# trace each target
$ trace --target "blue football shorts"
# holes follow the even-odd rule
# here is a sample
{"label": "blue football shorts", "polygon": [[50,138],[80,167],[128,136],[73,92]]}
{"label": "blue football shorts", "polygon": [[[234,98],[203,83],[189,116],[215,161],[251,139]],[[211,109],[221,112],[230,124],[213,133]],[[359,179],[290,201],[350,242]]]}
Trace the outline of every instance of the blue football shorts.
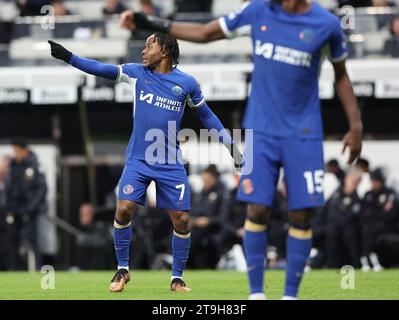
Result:
{"label": "blue football shorts", "polygon": [[289,210],[298,210],[320,206],[324,205],[323,184],[324,170],[323,147],[323,143],[322,139],[316,139],[286,138],[269,136],[255,132],[253,133],[253,146],[252,148],[247,140],[245,144],[245,151],[246,165],[250,164],[250,168],[244,167],[237,194],[238,200],[249,203],[264,205],[270,207],[272,206],[277,187],[281,167],[284,167],[284,181],[286,186],[288,205]]}
{"label": "blue football shorts", "polygon": [[141,205],[145,205],[146,195],[147,188],[151,181],[154,181],[156,186],[156,200],[157,208],[170,209],[177,211],[186,211],[190,209],[190,192],[188,180],[186,172],[183,166],[177,166],[165,164],[148,164],[145,160],[137,159],[130,159],[126,161],[119,183],[118,194],[118,200],[127,200],[135,202]]}

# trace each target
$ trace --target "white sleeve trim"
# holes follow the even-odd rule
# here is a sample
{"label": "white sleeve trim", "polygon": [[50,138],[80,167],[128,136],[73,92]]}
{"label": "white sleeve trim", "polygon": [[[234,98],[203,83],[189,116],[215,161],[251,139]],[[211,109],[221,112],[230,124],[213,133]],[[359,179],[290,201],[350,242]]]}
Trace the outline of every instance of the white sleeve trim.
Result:
{"label": "white sleeve trim", "polygon": [[196,109],[202,106],[205,102],[205,98],[202,99],[199,103],[195,104],[194,103],[191,98],[189,94],[186,99],[186,101],[190,108],[195,109]]}
{"label": "white sleeve trim", "polygon": [[195,108],[197,108],[204,104],[205,102],[205,98],[203,98],[199,103],[195,105]]}
{"label": "white sleeve trim", "polygon": [[231,38],[233,37],[233,33],[228,29],[225,19],[225,17],[220,17],[219,19],[219,23],[221,28],[223,32],[227,38]]}
{"label": "white sleeve trim", "polygon": [[120,83],[123,82],[129,84],[131,83],[131,79],[127,74],[123,73],[123,70],[121,65],[119,65],[118,67],[118,71],[119,70],[117,79],[115,81],[116,83]]}
{"label": "white sleeve trim", "polygon": [[330,61],[334,63],[336,63],[344,61],[346,58],[347,60],[348,54],[346,51],[345,53],[344,53],[339,57],[334,59],[331,57],[330,56]]}

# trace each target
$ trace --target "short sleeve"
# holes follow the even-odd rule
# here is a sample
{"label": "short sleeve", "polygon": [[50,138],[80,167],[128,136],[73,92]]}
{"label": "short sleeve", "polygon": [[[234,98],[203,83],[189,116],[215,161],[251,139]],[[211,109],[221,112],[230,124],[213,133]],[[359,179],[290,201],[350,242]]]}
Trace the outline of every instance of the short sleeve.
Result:
{"label": "short sleeve", "polygon": [[138,78],[139,70],[141,66],[137,64],[129,63],[131,64],[123,64],[118,66],[118,76],[116,80],[117,84],[122,82],[130,84],[131,80],[132,79],[136,79]]}
{"label": "short sleeve", "polygon": [[219,17],[219,23],[226,37],[231,38],[244,35],[249,35],[251,28],[252,24],[257,20],[256,17],[259,7],[259,2],[249,0],[244,2],[239,9],[225,16]]}
{"label": "short sleeve", "polygon": [[198,108],[201,106],[205,103],[205,99],[202,93],[200,86],[197,81],[193,78],[193,83],[190,85],[189,92],[186,99],[189,106],[190,107],[196,109],[194,108]]}
{"label": "short sleeve", "polygon": [[341,27],[339,19],[337,18],[334,23],[332,31],[328,41],[328,43],[330,54],[330,60],[334,63],[342,61],[346,59],[348,55],[346,42],[343,30]]}

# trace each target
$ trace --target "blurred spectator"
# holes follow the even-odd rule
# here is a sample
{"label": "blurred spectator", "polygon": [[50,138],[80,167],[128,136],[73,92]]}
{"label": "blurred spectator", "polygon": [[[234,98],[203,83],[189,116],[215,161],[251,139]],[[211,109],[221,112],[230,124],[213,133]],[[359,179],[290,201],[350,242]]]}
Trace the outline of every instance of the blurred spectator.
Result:
{"label": "blurred spectator", "polygon": [[361,200],[364,197],[365,193],[371,190],[371,183],[369,171],[369,161],[363,158],[359,158],[356,162],[355,167],[356,168],[362,172],[362,178],[359,184],[357,189],[357,193]]}
{"label": "blurred spectator", "polygon": [[356,189],[361,179],[361,173],[358,169],[353,169],[347,173],[344,179],[344,183],[337,190],[327,202],[324,209],[325,239],[325,246],[327,262],[327,267],[332,268],[338,268],[345,264],[346,256],[353,267],[359,267],[360,258],[359,251],[359,236],[358,232],[359,224],[359,216],[361,209],[361,202],[356,192]]}
{"label": "blurred spectator", "polygon": [[[140,3],[140,7],[138,11],[143,12],[147,14],[159,16],[161,12],[161,10],[159,7],[155,6],[151,0],[141,0]],[[142,59],[142,49],[145,45],[145,42],[143,41],[142,45],[136,46],[131,50],[134,50],[130,53],[132,56],[132,58],[130,62],[134,62],[141,63]],[[140,30],[133,30],[131,34],[133,40],[145,40],[153,33],[152,31]]]}
{"label": "blurred spectator", "polygon": [[220,216],[221,224],[221,230],[219,234],[220,238],[218,242],[220,246],[220,254],[222,255],[228,252],[232,248],[234,244],[242,245],[242,241],[244,232],[244,224],[246,216],[246,204],[237,200],[236,197],[237,189],[239,185],[239,176],[235,176],[234,187],[231,191],[226,194],[226,198],[224,202],[222,207]]}
{"label": "blurred spectator", "polygon": [[372,265],[374,271],[378,271],[382,270],[376,251],[378,238],[385,233],[394,232],[396,229],[396,224],[398,220],[398,206],[396,194],[393,190],[385,186],[385,177],[380,169],[375,169],[371,174],[372,187],[371,191],[367,192],[364,199],[361,217],[362,252],[361,262],[363,271],[369,271]]}
{"label": "blurred spectator", "polygon": [[372,0],[339,0],[338,3],[339,3],[339,7],[347,6],[348,5],[356,8],[361,7],[370,7],[373,5]]}
{"label": "blurred spectator", "polygon": [[394,1],[386,0],[372,0],[372,3],[374,7],[396,7],[396,3]]}
{"label": "blurred spectator", "polygon": [[222,204],[225,199],[225,189],[219,178],[219,173],[215,165],[210,165],[202,172],[203,186],[203,190],[198,194],[193,194],[190,215],[192,219],[192,230],[190,256],[188,263],[190,267],[199,269],[208,268],[215,268],[219,258],[219,251],[217,247],[216,239],[221,227],[221,214]]}
{"label": "blurred spectator", "polygon": [[273,266],[279,262],[277,261],[286,258],[286,242],[289,226],[288,213],[287,194],[285,185],[284,180],[282,180],[276,193],[273,204],[270,223],[268,228],[269,232],[268,235],[269,243],[268,241],[270,247],[274,247],[275,257],[274,261],[269,261],[269,267],[275,267]]}
{"label": "blurred spectator", "polygon": [[51,2],[51,6],[53,6],[54,10],[54,15],[57,16],[62,16],[71,15],[72,13],[71,11],[66,8],[62,0],[52,0]]}
{"label": "blurred spectator", "polygon": [[124,5],[123,3],[122,3],[118,0],[105,0],[103,10],[103,14],[104,16],[108,16],[121,13],[127,9]]}
{"label": "blurred spectator", "polygon": [[42,6],[49,5],[50,5],[51,1],[52,0],[17,0],[16,2],[18,7],[20,11],[20,16],[34,16],[41,15],[41,10]]}
{"label": "blurred spectator", "polygon": [[16,241],[18,245],[18,253],[21,257],[21,262],[19,267],[24,268],[28,262],[28,267],[32,268],[40,266],[40,254],[37,241],[38,237],[37,224],[38,216],[47,211],[47,205],[46,201],[47,187],[45,177],[38,161],[37,157],[29,148],[25,140],[21,138],[17,138],[12,143],[14,155],[11,161],[6,179],[5,187],[6,193],[6,205],[9,219],[14,219],[18,233]]}
{"label": "blurred spectator", "polygon": [[384,54],[397,58],[399,57],[399,16],[395,16],[392,20],[390,24],[390,31],[391,37],[385,41],[384,48]]}
{"label": "blurred spectator", "polygon": [[395,7],[396,5],[397,4],[393,1],[387,0],[339,0],[339,7],[343,6],[348,5],[352,6],[356,8],[361,7],[373,7],[371,6],[378,7]]}
{"label": "blurred spectator", "polygon": [[5,182],[8,170],[11,160],[8,156],[3,156],[0,160],[0,270],[9,270],[15,268],[17,246],[16,248],[15,243],[15,229],[14,218],[6,213],[6,201]]}
{"label": "blurred spectator", "polygon": [[84,270],[103,269],[111,268],[113,260],[112,261],[113,254],[112,245],[113,247],[112,234],[112,229],[109,229],[105,223],[101,221],[95,221],[95,209],[93,205],[89,203],[85,203],[80,206],[79,211],[79,224],[78,228],[81,233],[76,238],[76,264],[79,268]]}
{"label": "blurred spectator", "polygon": [[156,207],[156,185],[152,181],[147,189],[146,207],[139,207],[133,218],[133,223],[134,230],[132,244],[131,265],[133,269],[160,269],[169,268],[172,257],[170,252],[173,228],[168,213],[166,209],[160,209]]}
{"label": "blurred spectator", "polygon": [[161,8],[158,6],[154,4],[152,0],[140,0],[140,11],[146,14],[147,15],[151,15],[160,16],[161,14]]}
{"label": "blurred spectator", "polygon": [[332,173],[337,177],[340,182],[341,183],[342,183],[345,175],[345,173],[340,166],[338,161],[335,159],[330,159],[326,164],[326,172],[328,172]]}
{"label": "blurred spectator", "polygon": [[198,0],[194,1],[190,0],[175,0],[175,12],[178,13],[199,12],[211,12],[212,8],[212,4],[213,0]]}

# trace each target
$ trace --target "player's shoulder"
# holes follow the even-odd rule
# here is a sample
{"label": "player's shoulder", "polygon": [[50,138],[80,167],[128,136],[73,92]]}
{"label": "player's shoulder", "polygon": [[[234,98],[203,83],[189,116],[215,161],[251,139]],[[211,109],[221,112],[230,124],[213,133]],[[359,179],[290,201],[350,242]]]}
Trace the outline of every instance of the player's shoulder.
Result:
{"label": "player's shoulder", "polygon": [[248,8],[254,12],[258,12],[261,8],[269,8],[270,6],[270,0],[248,0],[244,2],[243,2],[240,9],[243,10]]}
{"label": "player's shoulder", "polygon": [[144,66],[142,64],[132,63],[125,63],[121,65],[122,68],[129,71],[140,71],[144,70]]}
{"label": "player's shoulder", "polygon": [[195,77],[185,72],[178,68],[175,68],[175,73],[176,77],[179,77],[179,80],[187,85],[191,86],[192,85],[197,83],[197,81]]}
{"label": "player's shoulder", "polygon": [[338,16],[329,10],[325,8],[316,2],[312,2],[313,10],[318,16],[318,17],[326,23],[330,24],[331,26],[335,26],[338,24],[340,24],[340,20]]}

